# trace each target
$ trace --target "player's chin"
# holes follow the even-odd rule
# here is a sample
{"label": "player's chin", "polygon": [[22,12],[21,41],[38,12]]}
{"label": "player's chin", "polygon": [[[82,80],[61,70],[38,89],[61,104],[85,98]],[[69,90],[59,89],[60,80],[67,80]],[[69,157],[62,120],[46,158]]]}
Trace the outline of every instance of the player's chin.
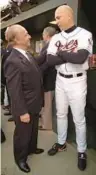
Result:
{"label": "player's chin", "polygon": [[61,31],[63,30],[61,26],[59,24],[58,26]]}
{"label": "player's chin", "polygon": [[59,26],[61,25],[57,24],[59,28],[61,27]]}

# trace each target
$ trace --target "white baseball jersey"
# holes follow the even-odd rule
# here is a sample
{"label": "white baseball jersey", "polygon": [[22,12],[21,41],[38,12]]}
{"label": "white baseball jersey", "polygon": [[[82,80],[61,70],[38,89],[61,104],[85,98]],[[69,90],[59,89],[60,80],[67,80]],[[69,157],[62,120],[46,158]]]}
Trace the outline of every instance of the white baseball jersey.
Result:
{"label": "white baseball jersey", "polygon": [[[47,51],[47,54],[56,55],[56,53],[59,51],[57,50],[62,50],[66,51],[65,50],[69,52],[77,52],[79,50],[84,49],[88,50],[89,53],[92,54],[92,49],[93,43],[92,36],[91,32],[88,31],[80,27],[77,27],[75,30],[69,33],[67,33],[63,31],[58,34],[54,35],[51,40]],[[58,66],[56,66],[57,72],[60,72],[65,74],[66,72],[66,74],[75,73],[83,72],[89,68],[88,63],[88,59],[82,64],[76,64],[70,63],[68,62]]]}

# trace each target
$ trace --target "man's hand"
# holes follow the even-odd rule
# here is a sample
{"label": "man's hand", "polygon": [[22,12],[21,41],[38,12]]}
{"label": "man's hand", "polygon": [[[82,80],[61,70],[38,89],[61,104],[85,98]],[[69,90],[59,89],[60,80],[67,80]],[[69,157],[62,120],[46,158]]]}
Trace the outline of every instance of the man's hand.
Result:
{"label": "man's hand", "polygon": [[21,122],[28,123],[30,122],[30,116],[27,112],[26,114],[20,116],[20,118]]}

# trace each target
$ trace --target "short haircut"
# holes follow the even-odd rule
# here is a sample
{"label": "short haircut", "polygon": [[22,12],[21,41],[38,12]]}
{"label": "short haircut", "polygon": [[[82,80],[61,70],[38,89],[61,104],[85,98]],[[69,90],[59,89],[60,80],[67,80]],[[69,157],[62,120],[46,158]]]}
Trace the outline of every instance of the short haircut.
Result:
{"label": "short haircut", "polygon": [[51,37],[58,32],[56,30],[54,27],[49,26],[49,27],[44,28],[43,33],[44,34],[46,34],[50,36]]}

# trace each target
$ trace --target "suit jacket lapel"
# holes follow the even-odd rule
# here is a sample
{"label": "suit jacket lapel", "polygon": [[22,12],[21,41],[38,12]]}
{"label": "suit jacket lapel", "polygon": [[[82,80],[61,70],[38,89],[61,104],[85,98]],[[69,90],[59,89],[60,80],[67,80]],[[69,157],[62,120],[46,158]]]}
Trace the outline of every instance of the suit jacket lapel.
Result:
{"label": "suit jacket lapel", "polygon": [[22,56],[20,55],[22,63],[28,66],[32,63],[29,61],[28,60],[25,56]]}
{"label": "suit jacket lapel", "polygon": [[29,66],[30,62],[24,55],[17,50],[15,49],[13,49],[13,50],[17,56],[19,58],[20,58],[22,63],[28,66]]}
{"label": "suit jacket lapel", "polygon": [[39,67],[36,63],[34,58],[32,57],[30,53],[27,54],[31,64],[35,67],[35,68],[39,73]]}
{"label": "suit jacket lapel", "polygon": [[28,56],[30,60],[30,62],[35,68],[38,72],[40,76],[41,82],[42,84],[43,82],[43,81],[40,68],[39,67],[35,60],[31,55],[29,52]]}
{"label": "suit jacket lapel", "polygon": [[[16,53],[18,58],[20,58],[21,59],[21,61],[24,64],[28,66],[31,66],[31,65],[34,66],[34,67],[37,70],[40,76],[41,82],[43,82],[42,75],[41,75],[41,72],[39,67],[35,61],[35,59],[31,56],[31,54],[29,53],[28,58],[29,58],[29,60],[22,54],[18,50],[15,49],[12,50],[12,52],[15,52],[15,56],[16,54]],[[30,61],[29,61],[30,60]]]}

